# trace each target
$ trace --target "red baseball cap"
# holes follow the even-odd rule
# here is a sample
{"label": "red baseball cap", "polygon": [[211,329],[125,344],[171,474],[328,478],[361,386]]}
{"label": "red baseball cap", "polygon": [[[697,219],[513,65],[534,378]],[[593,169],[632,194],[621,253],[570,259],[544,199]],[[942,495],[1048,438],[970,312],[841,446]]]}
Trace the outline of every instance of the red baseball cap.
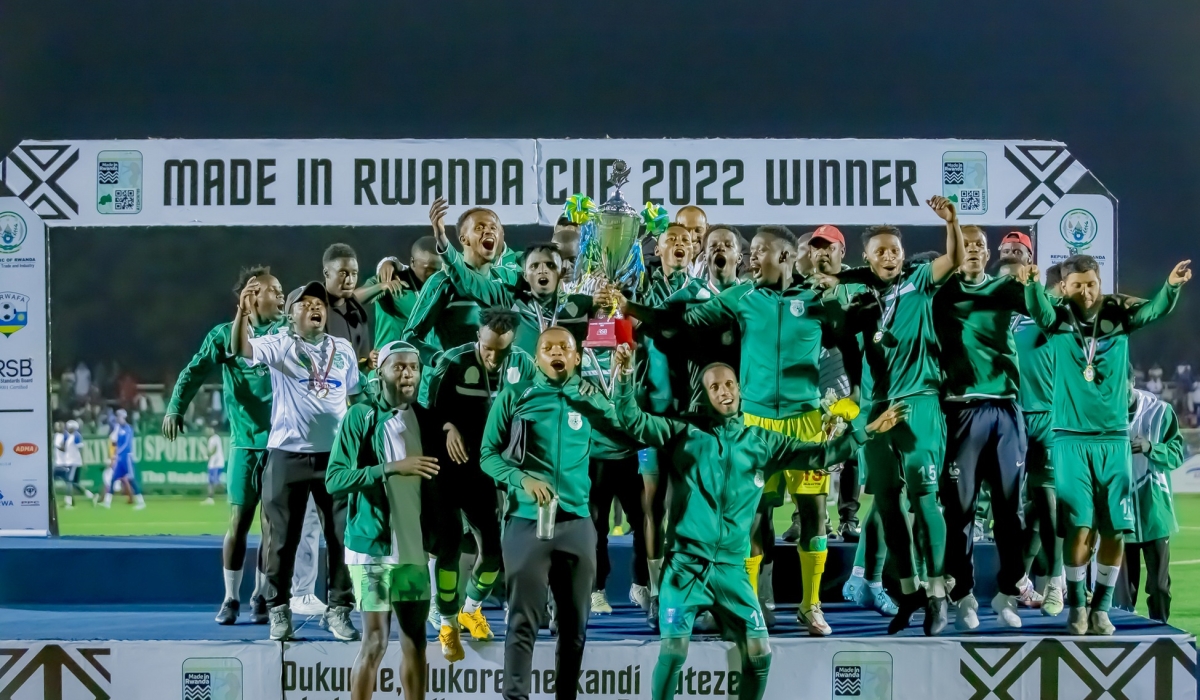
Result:
{"label": "red baseball cap", "polygon": [[1001,244],[1008,242],[1016,242],[1027,248],[1032,255],[1033,251],[1033,247],[1031,239],[1027,234],[1017,231],[1013,231],[1006,234],[1001,240]]}
{"label": "red baseball cap", "polygon": [[845,246],[845,240],[843,235],[839,229],[832,225],[820,225],[814,232],[810,240],[817,240],[819,239],[831,242],[836,242]]}

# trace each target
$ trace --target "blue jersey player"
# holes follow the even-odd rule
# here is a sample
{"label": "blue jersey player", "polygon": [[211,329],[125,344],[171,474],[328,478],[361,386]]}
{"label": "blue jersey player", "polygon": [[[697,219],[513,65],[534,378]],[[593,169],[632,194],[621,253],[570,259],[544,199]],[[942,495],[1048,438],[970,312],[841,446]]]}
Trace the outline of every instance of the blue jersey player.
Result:
{"label": "blue jersey player", "polygon": [[[127,421],[127,413],[123,408],[116,412],[117,424],[110,434],[110,440],[114,446],[111,483],[122,482],[126,493],[130,499],[130,503],[135,503],[135,510],[145,509],[145,502],[136,479],[133,456],[134,440],[133,428]],[[112,493],[110,486],[106,485],[102,494],[103,499],[100,505],[111,509]]]}

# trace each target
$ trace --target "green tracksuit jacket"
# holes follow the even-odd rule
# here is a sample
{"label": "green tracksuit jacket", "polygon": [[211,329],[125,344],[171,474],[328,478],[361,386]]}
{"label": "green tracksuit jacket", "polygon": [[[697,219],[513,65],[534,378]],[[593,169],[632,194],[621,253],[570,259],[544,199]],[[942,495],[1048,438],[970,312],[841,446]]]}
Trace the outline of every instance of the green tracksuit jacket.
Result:
{"label": "green tracksuit jacket", "polygon": [[1179,430],[1178,417],[1170,404],[1143,390],[1135,390],[1134,404],[1129,408],[1130,438],[1144,438],[1150,442],[1150,452],[1132,455],[1134,506],[1134,531],[1125,535],[1125,542],[1143,543],[1165,538],[1179,530],[1174,510],[1170,473],[1182,465],[1186,451],[1185,441]]}
{"label": "green tracksuit jacket", "polygon": [[459,431],[468,450],[475,455],[482,439],[490,408],[504,387],[524,381],[531,381],[538,372],[531,356],[515,345],[495,373],[485,371],[475,343],[451,348],[441,355],[426,386],[426,394],[421,401],[435,416],[440,426],[451,422]]}
{"label": "green tracksuit jacket", "polygon": [[[433,365],[440,351],[475,341],[479,324],[480,304],[458,292],[451,280],[447,269],[442,269],[430,276],[422,287],[409,317],[403,338],[418,347],[423,365]],[[508,285],[515,286],[520,273],[511,267],[493,264],[485,271],[488,276]]]}
{"label": "green tracksuit jacket", "polygon": [[[269,369],[264,365],[248,366],[244,358],[234,356],[231,352],[231,321],[214,327],[206,337],[200,349],[179,375],[167,408],[167,414],[183,415],[211,372],[219,366],[222,374],[223,399],[231,430],[231,447],[265,449],[271,425],[272,389]],[[282,321],[250,328],[252,338],[276,333],[282,326]]]}
{"label": "green tracksuit jacket", "polygon": [[590,517],[589,496],[591,484],[588,470],[592,427],[598,424],[615,431],[619,429],[612,404],[595,387],[575,375],[563,383],[555,384],[539,371],[532,381],[523,381],[506,386],[491,408],[480,450],[481,469],[498,482],[508,486],[510,516],[531,519],[537,518],[537,503],[525,492],[522,482],[525,477],[532,476],[547,483],[558,497],[561,510],[578,517]]}
{"label": "green tracksuit jacket", "polygon": [[621,425],[637,440],[670,452],[671,458],[660,460],[671,482],[667,540],[667,551],[688,554],[707,561],[740,565],[749,554],[751,526],[766,480],[779,469],[811,470],[846,461],[866,440],[865,432],[856,428],[827,443],[807,443],[757,427],[744,425],[741,413],[726,419],[710,415],[670,418],[649,415],[637,408],[632,380],[624,377],[618,381],[616,406]]}
{"label": "green tracksuit jacket", "polygon": [[543,299],[535,298],[519,279],[515,284],[510,284],[494,276],[486,276],[471,268],[454,248],[450,248],[443,256],[446,274],[458,294],[476,303],[483,308],[495,306],[511,309],[520,315],[521,321],[515,332],[514,344],[531,355],[536,355],[538,337],[545,328],[556,325],[568,329],[580,344],[586,338],[588,321],[594,304],[591,297],[579,294],[557,295]]}
{"label": "green tracksuit jacket", "polygon": [[[380,398],[372,397],[365,401],[351,406],[343,418],[334,441],[326,473],[326,487],[331,496],[348,496],[348,506],[344,543],[351,551],[376,556],[388,556],[391,552],[391,518],[389,502],[384,484],[386,463],[383,431],[376,429],[397,412]],[[443,432],[432,416],[419,405],[413,405],[417,417],[423,447],[444,442]],[[422,529],[424,533],[432,533],[436,507],[430,480],[422,480]],[[427,551],[429,547],[429,536],[423,536]]]}
{"label": "green tracksuit jacket", "polygon": [[[375,331],[374,338],[374,348],[381,348],[388,343],[402,339],[421,289],[423,285],[409,267],[399,268],[398,262],[393,258],[382,260],[381,265],[395,262],[399,271],[395,275],[402,283],[402,287],[396,291],[383,293],[373,302]],[[379,283],[379,278],[377,274],[369,279],[362,285],[368,287]]]}

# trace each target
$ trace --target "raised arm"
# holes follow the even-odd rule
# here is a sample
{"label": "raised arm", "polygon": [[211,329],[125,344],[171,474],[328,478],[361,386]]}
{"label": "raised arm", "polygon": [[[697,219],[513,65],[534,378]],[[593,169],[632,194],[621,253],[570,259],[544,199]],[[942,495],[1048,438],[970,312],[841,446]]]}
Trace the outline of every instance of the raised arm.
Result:
{"label": "raised arm", "polygon": [[443,268],[448,278],[458,292],[484,306],[511,306],[514,298],[513,289],[502,282],[483,275],[468,267],[460,253],[451,245],[442,254],[444,263]]}
{"label": "raised arm", "polygon": [[926,202],[942,220],[946,221],[946,253],[933,260],[931,272],[935,284],[941,284],[962,265],[965,256],[962,233],[954,204],[944,197],[940,196],[935,196]]}
{"label": "raised arm", "polygon": [[408,322],[402,334],[402,339],[415,345],[418,349],[422,363],[429,365],[438,351],[446,348],[436,348],[425,341],[447,303],[446,296],[450,290],[450,283],[444,273],[439,271],[433,274],[421,288],[409,317]]}
{"label": "raised arm", "polygon": [[1018,281],[1024,284],[1025,290],[1025,299],[1029,317],[1044,331],[1049,332],[1056,326],[1057,312],[1050,300],[1040,280],[1039,271],[1036,265],[1024,266],[1017,276]]}
{"label": "raised arm", "polygon": [[1190,259],[1177,264],[1170,274],[1167,281],[1151,299],[1145,302],[1130,305],[1130,311],[1129,328],[1137,329],[1166,316],[1173,310],[1177,302],[1181,288],[1191,278]]}
{"label": "raised arm", "polygon": [[[669,441],[685,432],[688,426],[684,422],[646,413],[638,407],[636,399],[636,383],[633,376],[632,360],[625,360],[626,356],[631,358],[632,354],[625,345],[618,349],[618,360],[623,368],[618,373],[614,398],[615,409],[618,420],[618,427],[636,441],[651,447],[664,447]],[[620,355],[623,348],[626,355]]]}
{"label": "raised arm", "polygon": [[[253,355],[252,349],[249,339],[249,325],[256,298],[262,285],[252,276],[247,282],[239,296],[238,309],[233,322],[230,333],[230,355],[251,359]],[[284,310],[286,314],[290,310]]]}

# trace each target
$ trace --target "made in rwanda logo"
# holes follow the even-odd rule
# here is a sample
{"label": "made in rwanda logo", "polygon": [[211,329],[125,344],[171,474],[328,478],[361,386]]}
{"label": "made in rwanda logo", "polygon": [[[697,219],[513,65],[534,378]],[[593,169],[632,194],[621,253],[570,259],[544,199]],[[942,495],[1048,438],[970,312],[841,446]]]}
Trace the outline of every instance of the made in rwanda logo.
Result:
{"label": "made in rwanda logo", "polygon": [[11,254],[19,251],[27,236],[28,229],[24,219],[14,212],[0,212],[0,253]]}
{"label": "made in rwanda logo", "polygon": [[1063,215],[1059,227],[1061,237],[1068,246],[1073,254],[1078,254],[1089,247],[1098,234],[1098,223],[1095,217],[1088,210],[1076,208],[1070,210]]}
{"label": "made in rwanda logo", "polygon": [[26,326],[28,322],[28,305],[29,297],[18,293],[5,291],[0,293],[0,333],[7,337],[12,335]]}

